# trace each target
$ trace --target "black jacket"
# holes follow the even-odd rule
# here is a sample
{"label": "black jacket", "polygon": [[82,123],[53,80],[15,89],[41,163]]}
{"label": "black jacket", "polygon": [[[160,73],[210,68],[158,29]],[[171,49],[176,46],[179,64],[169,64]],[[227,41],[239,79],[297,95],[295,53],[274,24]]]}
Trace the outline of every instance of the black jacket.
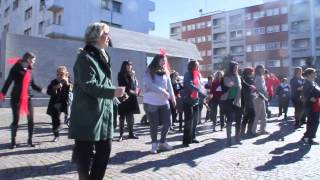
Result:
{"label": "black jacket", "polygon": [[298,91],[297,88],[302,87],[305,81],[304,79],[298,79],[297,77],[293,77],[290,81],[291,91],[291,98],[294,100],[301,100],[302,92],[303,91]]}
{"label": "black jacket", "polygon": [[118,111],[119,115],[135,114],[139,114],[140,112],[139,106],[136,95],[131,93],[130,94],[130,90],[136,90],[137,86],[136,79],[134,75],[131,76],[128,74],[127,73],[123,74],[119,72],[118,75],[118,85],[120,86],[124,86],[126,87],[125,91],[129,97],[128,99],[122,102],[118,105]]}
{"label": "black jacket", "polygon": [[60,112],[69,113],[68,110],[68,105],[70,105],[70,95],[72,86],[71,84],[67,85],[68,84],[63,84],[63,86],[61,88],[57,89],[54,87],[56,86],[60,83],[57,79],[53,79],[47,88],[47,94],[50,95],[50,98],[47,110],[47,114],[52,115],[56,114]]}
{"label": "black jacket", "polygon": [[[23,68],[21,62],[17,62],[11,69],[7,78],[1,91],[3,94],[7,94],[7,92],[11,84],[14,83],[13,90],[12,88],[11,95],[11,102],[13,103],[17,103],[20,101],[20,97],[21,93],[22,85],[23,78],[27,70],[27,68]],[[33,97],[32,90],[33,89],[37,91],[40,92],[42,88],[34,83],[34,81],[33,76],[32,76],[29,87],[28,88],[28,93],[29,97]]]}

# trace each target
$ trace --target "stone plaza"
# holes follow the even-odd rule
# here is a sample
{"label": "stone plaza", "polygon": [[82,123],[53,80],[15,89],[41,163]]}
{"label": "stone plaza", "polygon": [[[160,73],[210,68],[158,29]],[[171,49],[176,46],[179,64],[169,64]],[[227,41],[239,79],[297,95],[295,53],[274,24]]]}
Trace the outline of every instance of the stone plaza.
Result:
{"label": "stone plaza", "polygon": [[[135,116],[135,130],[140,139],[127,139],[121,142],[113,141],[111,157],[104,179],[171,179],[211,179],[215,180],[222,179],[233,179],[237,180],[254,179],[267,179],[271,180],[282,179],[320,179],[320,146],[303,145],[300,140],[305,130],[305,125],[301,129],[294,130],[293,109],[289,108],[289,118],[275,117],[268,119],[267,129],[269,134],[242,140],[242,145],[236,145],[226,148],[226,130],[212,132],[212,122],[206,122],[202,119],[202,124],[198,125],[197,139],[201,140],[199,144],[193,144],[186,148],[182,146],[182,134],[176,125],[175,131],[170,131],[168,138],[169,144],[173,145],[174,150],[152,154],[149,151],[151,147],[150,142],[149,126],[139,124],[143,114]],[[17,137],[17,149],[9,149],[10,143],[10,131],[9,126],[12,119],[11,108],[4,108],[0,109],[0,180],[15,179],[78,179],[76,167],[71,161],[73,141],[67,137],[67,125],[62,126],[60,141],[51,143],[53,136],[51,130],[51,119],[46,113],[46,107],[36,107],[35,112],[35,127],[34,142],[38,145],[34,148],[27,147],[27,127],[25,119],[21,119]],[[277,108],[272,107],[272,113],[277,114]],[[115,140],[118,135],[118,129],[115,134]]]}

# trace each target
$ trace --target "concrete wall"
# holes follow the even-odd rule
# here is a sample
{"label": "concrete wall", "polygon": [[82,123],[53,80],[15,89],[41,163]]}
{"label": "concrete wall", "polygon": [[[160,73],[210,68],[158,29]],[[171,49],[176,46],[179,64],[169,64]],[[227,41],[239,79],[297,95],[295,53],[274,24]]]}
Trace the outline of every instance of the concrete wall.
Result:
{"label": "concrete wall", "polygon": [[[83,47],[83,43],[78,41],[56,40],[19,35],[7,34],[1,39],[0,54],[0,71],[2,75],[0,78],[0,87],[2,88],[4,81],[8,74],[12,65],[7,64],[6,60],[11,57],[20,57],[27,51],[35,52],[37,59],[33,72],[36,83],[44,87],[48,85],[52,79],[56,78],[56,68],[60,65],[65,65],[69,70],[72,80],[73,78],[73,74],[72,70],[79,48]],[[146,61],[147,53],[141,52],[110,48],[108,50],[111,56],[112,67],[114,84],[117,84],[117,75],[120,69],[122,62],[129,59],[133,62],[134,66],[140,85],[142,85],[142,78],[146,68]],[[177,70],[183,75],[187,68],[188,59],[174,58],[168,58],[172,68]],[[48,96],[35,93],[35,105],[46,105]],[[6,106],[9,104],[7,103],[1,106]],[[154,56],[149,54],[148,54],[148,56]]]}

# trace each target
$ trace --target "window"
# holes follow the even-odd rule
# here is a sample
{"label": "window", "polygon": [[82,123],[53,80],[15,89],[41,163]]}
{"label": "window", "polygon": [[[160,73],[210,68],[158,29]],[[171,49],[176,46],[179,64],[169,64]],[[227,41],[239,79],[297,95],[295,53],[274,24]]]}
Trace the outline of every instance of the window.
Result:
{"label": "window", "polygon": [[282,59],[282,64],[285,68],[286,67],[290,66],[289,61],[289,59]]}
{"label": "window", "polygon": [[246,50],[246,52],[252,52],[252,46],[251,45],[247,45]]}
{"label": "window", "polygon": [[211,21],[207,21],[207,27],[211,27],[212,26],[212,22]]}
{"label": "window", "polygon": [[281,48],[283,49],[287,49],[288,47],[288,42],[286,41],[282,41],[281,44]]}
{"label": "window", "polygon": [[31,18],[32,16],[32,7],[31,7],[26,10],[25,11],[25,20],[27,20]]}
{"label": "window", "polygon": [[170,30],[171,35],[172,34],[176,34],[180,32],[180,27],[172,27]]}
{"label": "window", "polygon": [[222,55],[226,54],[226,48],[214,48],[214,55]]}
{"label": "window", "polygon": [[272,16],[273,14],[273,10],[272,9],[268,9],[266,12],[266,16]]}
{"label": "window", "polygon": [[308,48],[310,45],[310,40],[308,39],[295,39],[297,40],[292,40],[292,47],[295,48]]}
{"label": "window", "polygon": [[258,12],[254,12],[253,15],[253,19],[258,19],[264,17],[264,11],[256,11]]}
{"label": "window", "polygon": [[207,50],[207,56],[211,56],[212,55],[212,51],[211,50]]}
{"label": "window", "polygon": [[282,24],[281,27],[281,31],[288,31],[288,24]]}
{"label": "window", "polygon": [[14,0],[13,3],[13,7],[12,5],[13,10],[17,9],[19,5],[19,0]]}
{"label": "window", "polygon": [[46,6],[45,1],[46,0],[40,0],[40,2],[39,11],[40,11],[44,10]]}
{"label": "window", "polygon": [[256,60],[252,61],[254,62],[254,67],[258,65],[265,65],[265,60]]}
{"label": "window", "polygon": [[317,37],[316,40],[316,46],[318,46],[319,48],[320,44],[320,37]]}
{"label": "window", "polygon": [[7,17],[9,15],[10,7],[7,7],[4,12],[4,17]]}
{"label": "window", "polygon": [[242,30],[236,30],[238,31],[234,31],[230,32],[230,38],[233,39],[237,39],[242,38],[243,34]]}
{"label": "window", "polygon": [[101,8],[105,9],[110,10],[110,4],[108,4],[112,1],[108,0],[101,0]]}
{"label": "window", "polygon": [[232,46],[231,49],[230,48],[232,54],[237,53],[243,53],[244,49],[243,50],[243,46]]}
{"label": "window", "polygon": [[201,43],[202,42],[202,38],[201,37],[197,37],[196,40],[197,43]]}
{"label": "window", "polygon": [[122,3],[117,1],[112,1],[112,11],[114,12],[121,13],[121,9]]}
{"label": "window", "polygon": [[253,51],[265,51],[265,44],[255,44],[253,47]]}
{"label": "window", "polygon": [[43,34],[44,32],[44,21],[40,21],[42,22],[39,22],[38,28],[38,32],[39,34]]}
{"label": "window", "polygon": [[215,42],[219,41],[223,41],[226,40],[226,33],[216,33],[216,35],[215,33],[213,37]]}
{"label": "window", "polygon": [[281,7],[281,14],[287,14],[288,12],[288,8],[286,7]]}
{"label": "window", "polygon": [[31,28],[29,28],[24,31],[24,35],[30,36],[31,34]]}
{"label": "window", "polygon": [[200,37],[202,38],[202,42],[206,42],[206,36],[205,36]]}
{"label": "window", "polygon": [[216,28],[218,28],[222,26],[225,26],[225,19],[223,18],[219,18],[221,19],[214,19],[213,22],[213,26]]}
{"label": "window", "polygon": [[266,43],[266,45],[265,49],[268,50],[273,50],[280,49],[280,42],[269,42],[271,43]]}
{"label": "window", "polygon": [[246,16],[246,20],[251,20],[251,13],[247,13]]}
{"label": "window", "polygon": [[266,66],[269,67],[281,67],[281,61],[279,60],[267,60],[266,62]]}
{"label": "window", "polygon": [[251,29],[247,29],[246,34],[246,36],[251,36],[252,34],[252,30]]}
{"label": "window", "polygon": [[9,32],[9,24],[5,24],[7,25],[4,25],[3,30],[3,32]]}
{"label": "window", "polygon": [[272,33],[281,31],[280,30],[280,26],[279,25],[275,25],[273,26],[268,26],[267,29],[267,33]]}
{"label": "window", "polygon": [[55,12],[54,11],[53,18],[53,24],[60,25],[61,25],[62,21],[62,14]]}
{"label": "window", "polygon": [[182,26],[182,32],[185,32],[186,30],[186,26]]}
{"label": "window", "polygon": [[207,41],[212,41],[212,36],[210,35],[207,36]]}
{"label": "window", "polygon": [[279,8],[274,8],[273,10],[273,14],[274,16],[279,15]]}
{"label": "window", "polygon": [[265,28],[263,27],[258,27],[260,28],[255,28],[255,33],[256,35],[265,34]]}

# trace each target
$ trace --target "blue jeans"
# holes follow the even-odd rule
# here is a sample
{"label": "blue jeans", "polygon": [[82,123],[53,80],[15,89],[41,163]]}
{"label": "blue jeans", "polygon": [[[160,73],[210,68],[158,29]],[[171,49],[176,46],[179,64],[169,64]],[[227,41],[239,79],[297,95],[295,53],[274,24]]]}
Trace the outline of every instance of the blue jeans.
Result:
{"label": "blue jeans", "polygon": [[152,144],[157,142],[157,138],[158,128],[160,121],[163,126],[161,132],[161,136],[160,143],[162,143],[166,142],[166,137],[168,133],[169,129],[171,125],[171,116],[170,107],[169,103],[165,105],[153,105],[145,103],[144,104],[144,109],[147,115],[150,125],[150,131]]}

